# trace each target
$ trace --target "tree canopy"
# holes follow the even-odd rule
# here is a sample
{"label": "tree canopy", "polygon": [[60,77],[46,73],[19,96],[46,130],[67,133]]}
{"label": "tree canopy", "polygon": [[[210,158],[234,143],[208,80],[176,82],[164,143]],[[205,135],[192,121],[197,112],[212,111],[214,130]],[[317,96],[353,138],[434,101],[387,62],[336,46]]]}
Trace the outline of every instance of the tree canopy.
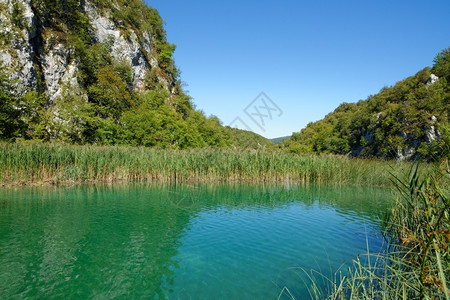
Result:
{"label": "tree canopy", "polygon": [[[282,149],[295,153],[323,153],[346,154],[365,157],[399,158],[404,152],[414,153],[414,157],[434,158],[440,155],[448,155],[445,142],[448,138],[448,116],[450,105],[450,47],[439,53],[436,57],[432,68],[425,68],[416,74],[401,81],[390,87],[385,87],[377,94],[355,103],[343,103],[323,119],[309,124],[301,131],[292,135],[288,140],[281,144]],[[439,78],[435,83],[431,81],[432,73]]]}

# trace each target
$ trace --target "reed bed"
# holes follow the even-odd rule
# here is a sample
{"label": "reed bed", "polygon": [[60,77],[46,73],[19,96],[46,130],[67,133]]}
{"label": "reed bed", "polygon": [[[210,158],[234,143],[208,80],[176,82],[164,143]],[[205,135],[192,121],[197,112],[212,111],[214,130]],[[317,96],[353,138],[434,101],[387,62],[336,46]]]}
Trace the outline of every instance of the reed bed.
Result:
{"label": "reed bed", "polygon": [[31,185],[126,181],[192,182],[287,182],[344,185],[379,186],[387,186],[390,182],[388,171],[401,172],[411,164],[391,161],[352,159],[343,156],[327,155],[315,155],[301,156],[279,151],[216,149],[199,149],[183,150],[155,149],[142,147],[75,145],[36,143],[0,143],[0,184],[4,186],[15,185]]}

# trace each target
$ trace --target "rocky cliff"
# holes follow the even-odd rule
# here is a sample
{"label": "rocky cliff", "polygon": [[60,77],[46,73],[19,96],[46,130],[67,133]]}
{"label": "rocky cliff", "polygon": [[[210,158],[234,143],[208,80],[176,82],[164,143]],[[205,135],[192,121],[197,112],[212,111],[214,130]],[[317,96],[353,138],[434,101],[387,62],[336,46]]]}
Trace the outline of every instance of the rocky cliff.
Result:
{"label": "rocky cliff", "polygon": [[175,46],[167,41],[162,19],[156,10],[148,6],[141,0],[0,0],[0,140],[17,140],[62,141],[71,143],[120,144],[177,148],[231,145],[232,141],[230,137],[231,133],[221,126],[217,118],[207,118],[193,107],[190,97],[183,92],[178,76],[179,72],[173,61],[172,56]]}
{"label": "rocky cliff", "polygon": [[[53,103],[60,97],[65,89],[77,90],[87,96],[87,81],[81,65],[85,63],[80,50],[79,39],[89,47],[97,43],[109,47],[108,51],[114,61],[126,63],[132,69],[129,89],[140,90],[145,89],[144,80],[151,70],[158,70],[157,81],[169,91],[173,86],[175,80],[172,75],[161,70],[155,45],[162,41],[157,41],[155,36],[145,28],[126,24],[127,20],[117,18],[114,12],[121,9],[121,3],[116,1],[107,2],[81,1],[53,1],[61,4],[52,6],[52,1],[10,0],[0,0],[0,65],[7,72],[10,79],[14,82],[17,92],[22,93],[32,90],[41,90],[45,91],[48,102]],[[75,22],[86,22],[81,29]]]}

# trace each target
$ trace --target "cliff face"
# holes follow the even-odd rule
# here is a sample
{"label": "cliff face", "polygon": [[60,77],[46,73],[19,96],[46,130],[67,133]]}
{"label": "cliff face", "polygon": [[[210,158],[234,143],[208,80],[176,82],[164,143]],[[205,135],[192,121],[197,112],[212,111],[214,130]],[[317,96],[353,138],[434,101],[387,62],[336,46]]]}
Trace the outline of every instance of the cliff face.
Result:
{"label": "cliff face", "polygon": [[[35,64],[36,50],[33,46],[33,42],[37,39],[36,19],[30,5],[29,1],[22,1],[18,4],[12,1],[0,0],[0,35],[1,39],[0,50],[0,63],[3,69],[8,71],[9,78],[16,81],[17,89],[22,92],[29,88],[35,89],[37,85],[37,70]],[[21,26],[15,22],[19,13],[24,17],[21,21]],[[20,5],[21,12],[18,11]]]}
{"label": "cliff face", "polygon": [[167,42],[163,21],[156,10],[148,6],[141,0],[0,0],[0,140],[18,140],[59,141],[80,144],[119,144],[180,149],[190,147],[222,147],[232,144],[231,133],[221,126],[217,118],[207,118],[193,107],[190,97],[183,92],[178,76],[179,72],[173,61],[172,56],[175,46]]}
{"label": "cliff face", "polygon": [[[53,103],[61,97],[65,89],[76,90],[86,96],[86,79],[81,72],[83,61],[73,37],[73,25],[71,20],[63,15],[55,15],[47,3],[51,1],[14,0],[0,0],[0,64],[14,84],[17,92],[23,94],[31,90],[41,89],[45,91],[48,102]],[[77,13],[84,16],[87,23],[83,25],[91,45],[96,43],[108,46],[113,60],[126,63],[132,69],[129,89],[135,91],[145,89],[144,79],[151,69],[158,69],[160,65],[157,53],[153,48],[157,42],[149,31],[139,30],[130,26],[125,29],[119,28],[121,20],[113,19],[113,9],[120,9],[120,4],[113,1],[101,8],[91,1],[76,1],[75,6],[72,0],[72,6],[64,5],[55,9],[69,10],[75,8]],[[167,74],[157,75],[157,81],[167,90],[171,90],[175,79]]]}

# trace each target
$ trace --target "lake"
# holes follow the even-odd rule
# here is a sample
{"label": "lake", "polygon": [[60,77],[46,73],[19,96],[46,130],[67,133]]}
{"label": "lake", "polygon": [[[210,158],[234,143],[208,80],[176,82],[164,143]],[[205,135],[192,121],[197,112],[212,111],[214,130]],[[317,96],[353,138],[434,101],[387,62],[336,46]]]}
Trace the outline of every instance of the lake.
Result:
{"label": "lake", "polygon": [[[307,273],[314,269],[331,278],[340,267],[343,272],[356,256],[367,251],[367,247],[376,252],[384,243],[380,235],[381,219],[391,203],[392,195],[389,190],[371,188],[281,185],[242,185],[238,184],[208,185],[117,184],[62,187],[0,189],[0,299],[45,298],[88,299],[277,299],[284,286],[298,299],[309,299]],[[280,299],[290,299],[286,293]]]}

